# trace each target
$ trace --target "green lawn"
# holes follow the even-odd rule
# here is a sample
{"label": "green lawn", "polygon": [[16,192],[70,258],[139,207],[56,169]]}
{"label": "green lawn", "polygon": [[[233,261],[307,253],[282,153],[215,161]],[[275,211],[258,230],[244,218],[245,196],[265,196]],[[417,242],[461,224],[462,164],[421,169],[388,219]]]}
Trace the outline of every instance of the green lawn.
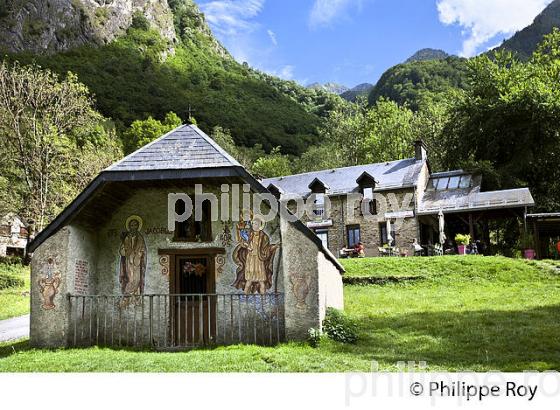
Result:
{"label": "green lawn", "polygon": [[289,343],[273,348],[250,346],[237,346],[177,353],[144,352],[95,348],[51,351],[29,349],[26,341],[0,344],[0,371],[132,371],[136,372],[167,371],[315,372],[368,371],[375,359],[382,370],[396,370],[399,361],[425,361],[430,371],[485,371],[560,370],[560,277],[559,264],[508,259],[499,257],[448,256],[436,258],[402,258],[356,259],[344,261],[349,276],[423,276],[422,280],[363,286],[345,286],[346,312],[358,322],[360,339],[356,345],[343,345],[324,340],[316,350],[302,343]]}
{"label": "green lawn", "polygon": [[30,303],[29,293],[30,276],[28,267],[24,267],[20,265],[10,265],[0,264],[0,273],[7,273],[19,276],[25,281],[25,286],[0,290],[0,320],[22,315],[29,313]]}

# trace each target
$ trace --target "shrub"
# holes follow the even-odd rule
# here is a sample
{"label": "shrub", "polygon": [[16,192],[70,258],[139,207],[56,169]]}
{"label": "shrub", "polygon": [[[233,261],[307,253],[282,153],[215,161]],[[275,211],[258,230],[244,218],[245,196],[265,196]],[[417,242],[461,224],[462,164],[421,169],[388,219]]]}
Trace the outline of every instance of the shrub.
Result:
{"label": "shrub", "polygon": [[24,286],[24,280],[12,274],[4,272],[0,272],[0,290],[1,290],[14,287],[20,287]]}
{"label": "shrub", "polygon": [[455,242],[456,240],[457,245],[467,245],[471,242],[471,238],[470,235],[457,234],[455,237]]}
{"label": "shrub", "polygon": [[9,265],[20,265],[23,263],[23,259],[19,256],[0,256],[0,264]]}
{"label": "shrub", "polygon": [[150,29],[150,24],[149,22],[142,12],[138,11],[137,11],[133,14],[132,19],[132,21],[130,27],[131,28],[140,30],[147,31]]}
{"label": "shrub", "polygon": [[319,346],[321,338],[321,331],[315,328],[311,328],[309,329],[308,330],[308,342],[311,347],[315,348]]}
{"label": "shrub", "polygon": [[326,316],[323,322],[323,330],[332,340],[343,343],[354,343],[358,340],[356,324],[341,311],[333,308],[327,308]]}

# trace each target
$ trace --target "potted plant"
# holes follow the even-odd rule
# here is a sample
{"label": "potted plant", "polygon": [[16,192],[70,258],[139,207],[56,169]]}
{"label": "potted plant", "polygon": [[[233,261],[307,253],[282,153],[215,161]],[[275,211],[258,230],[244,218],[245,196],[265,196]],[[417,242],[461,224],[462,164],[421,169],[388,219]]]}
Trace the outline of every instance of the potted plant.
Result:
{"label": "potted plant", "polygon": [[466,235],[461,234],[457,234],[455,237],[455,242],[457,243],[458,249],[458,254],[461,255],[465,255],[466,253],[466,248],[469,243],[470,243],[471,239],[470,235],[466,234]]}
{"label": "potted plant", "polygon": [[529,233],[525,233],[522,238],[521,242],[521,246],[523,251],[523,255],[525,259],[531,260],[535,259],[536,255],[536,252],[534,248],[534,240],[533,235]]}

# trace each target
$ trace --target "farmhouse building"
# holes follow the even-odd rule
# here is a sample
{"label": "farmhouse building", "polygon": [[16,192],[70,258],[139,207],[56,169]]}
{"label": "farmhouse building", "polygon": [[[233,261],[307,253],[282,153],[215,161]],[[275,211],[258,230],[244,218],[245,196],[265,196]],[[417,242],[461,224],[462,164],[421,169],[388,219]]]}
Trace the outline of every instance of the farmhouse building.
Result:
{"label": "farmhouse building", "polygon": [[[311,230],[298,220],[290,221],[278,214],[268,221],[245,209],[223,215],[224,208],[232,210],[246,192],[243,188],[235,193],[234,186],[245,186],[250,193],[268,194],[277,205],[276,199],[233,158],[195,126],[182,126],[105,169],[29,246],[32,252],[31,327],[30,341],[33,346],[129,345],[173,348],[197,345],[243,343],[275,344],[279,341],[305,339],[309,328],[319,328],[327,307],[342,308],[342,266]],[[205,193],[212,193],[220,199],[214,203],[209,199],[201,203],[200,218],[177,220],[170,230],[168,211],[171,195],[184,194],[195,197],[197,183],[202,185]],[[183,215],[188,203],[183,199],[171,201],[175,215]],[[274,205],[265,201],[260,204],[263,215]],[[224,191],[231,194],[222,200]]]}
{"label": "farmhouse building", "polygon": [[15,214],[9,213],[0,219],[0,256],[17,256],[22,257],[25,255],[25,251],[29,237],[28,228],[21,218]]}
{"label": "farmhouse building", "polygon": [[365,256],[379,256],[396,250],[400,254],[414,255],[413,243],[423,246],[423,254],[431,254],[439,244],[451,248],[456,233],[470,234],[472,239],[490,243],[488,221],[497,218],[523,218],[528,208],[535,204],[528,188],[482,192],[482,176],[460,170],[436,173],[431,171],[427,156],[427,149],[420,140],[415,145],[415,157],[391,162],[362,165],[267,179],[261,183],[292,209],[297,198],[314,198],[316,205],[313,214],[307,213],[302,219],[321,239],[331,252],[338,254],[343,249],[353,248],[359,241],[365,246]]}

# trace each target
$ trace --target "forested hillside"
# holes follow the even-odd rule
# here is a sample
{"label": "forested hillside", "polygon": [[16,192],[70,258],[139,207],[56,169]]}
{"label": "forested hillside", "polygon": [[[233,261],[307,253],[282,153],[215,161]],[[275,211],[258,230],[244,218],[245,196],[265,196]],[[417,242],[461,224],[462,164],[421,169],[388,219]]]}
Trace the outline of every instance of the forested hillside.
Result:
{"label": "forested hillside", "polygon": [[[130,27],[121,33],[103,37],[106,41],[89,41],[88,38],[99,39],[98,33],[104,33],[102,21],[120,10],[83,3],[78,0],[56,0],[73,5],[65,13],[84,14],[78,22],[74,22],[75,34],[65,32],[66,36],[77,35],[81,41],[53,45],[48,33],[50,21],[55,15],[46,15],[33,22],[34,30],[30,30],[28,20],[22,16],[22,1],[4,5],[0,17],[0,25],[28,25],[17,33],[25,38],[8,56],[8,60],[26,63],[35,62],[60,74],[71,71],[77,74],[80,81],[87,85],[96,98],[98,111],[114,121],[120,133],[135,120],[151,117],[162,120],[167,112],[173,111],[186,121],[191,113],[201,127],[210,133],[212,127],[219,125],[230,130],[236,143],[245,146],[261,144],[267,151],[279,145],[285,153],[298,154],[317,141],[321,119],[341,98],[320,90],[312,90],[256,71],[233,60],[212,35],[202,15],[192,0],[170,0],[168,9],[163,8],[162,13],[172,12],[176,39],[155,23],[156,18],[146,18],[143,13],[137,12],[130,17]],[[40,44],[48,38],[51,46],[41,52]],[[33,0],[35,5],[46,7],[47,1]],[[166,1],[156,3],[166,6]],[[95,32],[84,37],[83,33]],[[27,46],[27,52],[20,51]]]}
{"label": "forested hillside", "polygon": [[520,59],[529,59],[532,54],[536,49],[544,36],[552,32],[553,28],[560,27],[560,0],[555,0],[545,8],[542,13],[537,16],[532,24],[517,33],[512,37],[504,42],[499,49],[512,51],[516,53]]}
{"label": "forested hillside", "polygon": [[369,103],[373,104],[381,98],[387,98],[401,105],[406,104],[415,111],[423,105],[440,100],[441,95],[454,88],[465,88],[467,67],[466,60],[458,57],[446,57],[448,58],[423,61],[416,61],[400,64],[389,69],[383,74],[369,95]]}

